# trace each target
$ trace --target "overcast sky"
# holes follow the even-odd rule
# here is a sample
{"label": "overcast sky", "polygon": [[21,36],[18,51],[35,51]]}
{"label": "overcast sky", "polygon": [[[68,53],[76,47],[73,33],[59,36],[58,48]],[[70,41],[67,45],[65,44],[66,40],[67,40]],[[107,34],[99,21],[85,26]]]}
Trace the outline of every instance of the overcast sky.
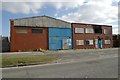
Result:
{"label": "overcast sky", "polygon": [[[113,34],[118,34],[118,1],[120,0],[34,0],[2,0],[2,9],[0,9],[1,12],[2,10],[2,23],[0,21],[0,24],[2,24],[2,29],[2,33],[0,33],[1,34],[5,36],[9,36],[10,34],[10,28],[9,19],[20,18],[28,17],[37,16],[45,15],[60,19],[70,22],[74,22],[89,23],[101,24],[108,25],[112,25],[113,27]],[[0,4],[1,6],[1,2]]]}

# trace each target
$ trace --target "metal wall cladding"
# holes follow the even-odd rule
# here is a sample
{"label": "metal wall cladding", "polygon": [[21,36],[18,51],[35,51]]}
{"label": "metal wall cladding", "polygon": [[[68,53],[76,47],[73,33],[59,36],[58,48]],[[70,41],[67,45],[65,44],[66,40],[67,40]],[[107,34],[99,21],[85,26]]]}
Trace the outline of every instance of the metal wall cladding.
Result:
{"label": "metal wall cladding", "polygon": [[[67,39],[71,39],[72,40],[72,29],[70,28],[50,28],[48,29],[49,33],[48,36],[49,34],[49,50],[56,50],[63,49],[63,40]],[[68,48],[71,49],[72,47],[72,41],[71,42],[71,46]]]}
{"label": "metal wall cladding", "polygon": [[67,28],[71,28],[71,24],[67,22],[57,19],[51,17],[45,16],[41,16],[37,17],[33,17],[29,18],[17,19],[14,20],[14,26],[31,26],[44,27],[58,27]]}
{"label": "metal wall cladding", "polygon": [[[10,43],[8,39],[8,37],[2,37],[2,52],[9,52],[10,50]],[[0,43],[0,45],[1,45],[1,44]]]}

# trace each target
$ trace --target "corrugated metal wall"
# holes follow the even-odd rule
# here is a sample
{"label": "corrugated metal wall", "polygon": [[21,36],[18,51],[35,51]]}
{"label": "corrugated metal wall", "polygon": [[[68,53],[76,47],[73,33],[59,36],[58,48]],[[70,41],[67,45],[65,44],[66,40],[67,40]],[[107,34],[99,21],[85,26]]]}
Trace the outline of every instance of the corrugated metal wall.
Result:
{"label": "corrugated metal wall", "polygon": [[[70,50],[72,47],[72,29],[70,28],[50,28],[48,29],[49,33],[49,50],[53,50],[64,49],[63,46],[63,41],[69,39],[71,39],[70,45],[71,44],[69,47]],[[67,49],[67,48],[66,47],[66,49]]]}
{"label": "corrugated metal wall", "polygon": [[14,22],[14,26],[29,26],[42,27],[54,27],[67,28],[71,28],[71,24],[67,22],[57,19],[51,17],[45,16],[38,16],[40,17],[27,18],[19,19],[15,19]]}
{"label": "corrugated metal wall", "polygon": [[6,52],[10,51],[10,43],[8,39],[8,37],[2,37],[2,52]]}

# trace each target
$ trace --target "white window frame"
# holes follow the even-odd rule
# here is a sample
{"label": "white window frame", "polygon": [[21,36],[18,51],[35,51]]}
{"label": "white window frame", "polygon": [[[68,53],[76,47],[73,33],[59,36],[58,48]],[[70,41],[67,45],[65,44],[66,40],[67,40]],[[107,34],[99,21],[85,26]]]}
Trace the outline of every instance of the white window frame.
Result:
{"label": "white window frame", "polygon": [[[111,30],[110,29],[104,29],[104,34],[111,34]],[[110,33],[107,33],[108,31],[109,30]]]}
{"label": "white window frame", "polygon": [[84,45],[84,40],[76,40],[76,45]]}
{"label": "white window frame", "polygon": [[110,39],[106,39],[108,40],[105,40],[105,44],[111,44],[111,40]]}
{"label": "white window frame", "polygon": [[94,29],[92,28],[85,28],[85,33],[94,33]]}
{"label": "white window frame", "polygon": [[75,33],[84,33],[84,28],[75,28]]}
{"label": "white window frame", "polygon": [[89,43],[89,44],[86,45],[94,45],[94,40],[90,39],[85,40],[90,42]]}

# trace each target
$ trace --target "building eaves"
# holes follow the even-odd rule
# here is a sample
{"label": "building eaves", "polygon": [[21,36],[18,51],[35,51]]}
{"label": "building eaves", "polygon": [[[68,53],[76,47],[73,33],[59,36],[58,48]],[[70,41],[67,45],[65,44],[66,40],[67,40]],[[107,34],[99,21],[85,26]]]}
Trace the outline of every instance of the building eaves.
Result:
{"label": "building eaves", "polygon": [[38,16],[28,17],[22,18],[10,19],[10,21],[12,21],[24,19],[37,18],[42,17],[46,17],[52,19],[58,20],[66,23],[71,23],[60,19],[55,18],[48,16],[44,15],[42,16]]}
{"label": "building eaves", "polygon": [[101,26],[112,27],[112,25],[102,25],[98,24],[86,23],[70,23],[73,24],[77,24],[88,25],[97,25]]}

